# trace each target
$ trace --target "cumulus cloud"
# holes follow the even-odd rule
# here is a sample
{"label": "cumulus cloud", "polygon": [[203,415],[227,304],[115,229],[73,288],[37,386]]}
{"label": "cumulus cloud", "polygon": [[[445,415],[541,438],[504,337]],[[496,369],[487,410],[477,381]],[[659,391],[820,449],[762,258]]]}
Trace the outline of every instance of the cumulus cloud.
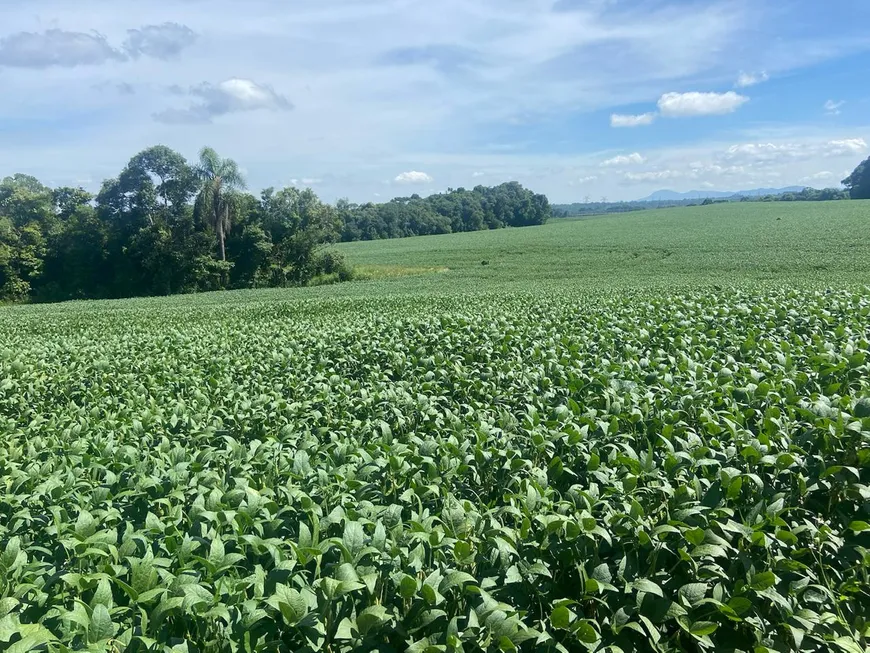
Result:
{"label": "cumulus cloud", "polygon": [[835,101],[830,99],[825,102],[824,108],[827,114],[832,115],[838,115],[842,112],[839,109],[847,103],[844,101]]}
{"label": "cumulus cloud", "polygon": [[479,178],[485,176],[486,174],[485,172],[477,171],[472,173],[472,177],[475,178]]}
{"label": "cumulus cloud", "polygon": [[124,50],[132,57],[146,56],[165,60],[175,58],[186,48],[192,45],[197,38],[197,34],[186,26],[177,23],[167,22],[162,24],[145,26],[139,29],[128,30],[128,36],[124,45]]}
{"label": "cumulus cloud", "polygon": [[97,33],[74,32],[57,29],[52,29],[41,33],[19,32],[0,39],[0,66],[40,69],[56,66],[69,68],[78,66],[103,64],[109,61],[126,59],[124,54],[112,48],[104,36]]}
{"label": "cumulus cloud", "polygon": [[610,167],[640,164],[644,163],[646,159],[639,153],[636,152],[629,155],[619,155],[604,161],[600,165],[603,167]]}
{"label": "cumulus cloud", "polygon": [[198,100],[193,105],[185,109],[170,109],[156,114],[155,118],[161,122],[174,123],[207,123],[215,118],[226,114],[259,110],[282,111],[290,110],[294,107],[288,99],[274,91],[270,86],[258,83],[248,79],[232,78],[216,84],[203,83],[189,89],[187,93]]}
{"label": "cumulus cloud", "polygon": [[413,171],[409,171],[401,173],[395,177],[394,182],[401,184],[427,184],[434,181],[432,177],[425,172]]}
{"label": "cumulus cloud", "polygon": [[669,93],[662,95],[658,102],[658,105],[661,115],[668,117],[686,117],[712,115],[722,115],[734,112],[744,104],[749,101],[748,97],[730,91],[725,93],[707,92]]}
{"label": "cumulus cloud", "polygon": [[828,141],[823,148],[823,155],[829,157],[833,157],[851,155],[858,155],[862,154],[867,150],[868,146],[866,142],[863,138],[851,138],[853,139],[835,140]]}
{"label": "cumulus cloud", "polygon": [[758,73],[751,73],[741,72],[736,83],[736,87],[744,88],[749,87],[768,81],[769,77],[765,70]]}
{"label": "cumulus cloud", "polygon": [[582,177],[577,180],[578,185],[579,184],[585,184],[596,180],[599,178],[595,175],[592,175],[588,176]]}
{"label": "cumulus cloud", "polygon": [[610,122],[611,126],[616,128],[625,127],[631,127],[644,126],[652,124],[657,116],[656,112],[649,112],[644,114],[636,115],[612,114],[610,118]]}

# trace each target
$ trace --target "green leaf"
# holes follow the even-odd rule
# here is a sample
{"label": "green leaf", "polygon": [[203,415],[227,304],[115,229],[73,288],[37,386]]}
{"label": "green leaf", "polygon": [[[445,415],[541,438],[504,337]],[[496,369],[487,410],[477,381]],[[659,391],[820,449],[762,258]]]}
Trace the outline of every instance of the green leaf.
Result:
{"label": "green leaf", "polygon": [[214,601],[214,597],[213,593],[198,583],[190,583],[182,586],[180,591],[183,593],[182,610],[186,612],[192,612],[197,606],[206,605],[211,605]]}
{"label": "green leaf", "polygon": [[559,629],[568,629],[575,617],[575,614],[568,608],[564,606],[559,606],[552,611],[550,617],[550,621],[553,627]]}
{"label": "green leaf", "polygon": [[579,640],[585,643],[590,644],[594,643],[600,639],[598,633],[588,620],[581,621],[575,626],[574,631]]}
{"label": "green leaf", "polygon": [[381,604],[364,609],[359,615],[356,620],[356,627],[363,636],[367,635],[370,631],[385,624],[389,619],[389,615],[386,609]]}
{"label": "green leaf", "polygon": [[342,641],[352,640],[356,638],[354,631],[355,623],[348,618],[344,618],[339,624],[335,636],[336,639]]}
{"label": "green leaf", "polygon": [[224,544],[220,537],[218,535],[211,541],[208,556],[208,561],[217,568],[221,567],[226,556]]}
{"label": "green leaf", "polygon": [[415,595],[417,591],[417,580],[411,576],[405,574],[401,579],[399,587],[401,596],[406,599],[409,599]]}
{"label": "green leaf", "polygon": [[870,523],[863,521],[854,521],[849,524],[849,529],[855,532],[861,532],[870,530]]}
{"label": "green leaf", "polygon": [[728,557],[728,552],[724,547],[714,544],[703,544],[694,548],[691,553],[691,557],[705,557],[724,558]]}
{"label": "green leaf", "polygon": [[474,577],[467,573],[459,571],[451,571],[444,577],[439,585],[439,592],[443,593],[454,587],[462,587],[466,584],[476,584],[477,582]]}
{"label": "green leaf", "polygon": [[609,568],[606,563],[602,563],[596,567],[592,572],[591,577],[597,581],[606,583],[610,584],[612,581],[612,576]]}
{"label": "green leaf", "polygon": [[692,623],[689,630],[691,634],[700,637],[709,635],[716,631],[718,627],[718,623],[707,621],[697,621]]}
{"label": "green leaf", "polygon": [[81,539],[86,539],[95,533],[97,529],[97,521],[87,510],[83,509],[79,513],[75,526],[75,534]]}
{"label": "green leaf", "polygon": [[726,603],[737,615],[743,615],[753,608],[752,601],[744,597],[733,597]]}
{"label": "green leaf", "polygon": [[382,552],[386,550],[386,544],[387,536],[384,524],[379,520],[376,525],[371,544],[373,548]]}
{"label": "green leaf", "polygon": [[705,597],[707,590],[707,585],[703,583],[690,583],[682,586],[678,591],[678,595],[686,601],[690,606],[694,606]]}
{"label": "green leaf", "polygon": [[654,582],[647,579],[639,579],[632,583],[633,588],[638,591],[653,594],[663,598],[664,594],[661,588]]}
{"label": "green leaf", "polygon": [[320,582],[320,586],[327,598],[332,599],[340,598],[346,594],[366,588],[362,582],[346,580],[342,581],[331,578],[323,578]]}
{"label": "green leaf", "polygon": [[2,554],[0,554],[0,570],[5,570],[6,573],[13,571],[26,561],[26,557],[20,549],[20,540],[18,536],[14,536],[8,541]]}
{"label": "green leaf", "polygon": [[101,604],[110,610],[113,606],[113,598],[111,585],[108,579],[102,578],[99,582],[91,603],[91,607],[95,607],[97,604]]}
{"label": "green leaf", "polygon": [[769,571],[754,574],[749,584],[752,589],[758,591],[765,590],[775,585],[777,581],[775,574]]}
{"label": "green leaf", "polygon": [[93,643],[100,642],[113,636],[115,632],[115,628],[108,610],[106,606],[100,603],[95,606],[91,615],[90,624],[88,628],[88,642]]}
{"label": "green leaf", "polygon": [[0,599],[0,618],[4,617],[8,614],[16,607],[20,604],[19,600],[13,597],[8,597],[6,598]]}
{"label": "green leaf", "polygon": [[[52,632],[40,624],[22,624],[17,626],[16,631],[21,638],[4,649],[5,653],[27,653],[31,651],[39,649],[50,643],[58,641]],[[0,641],[3,641],[1,634]]]}
{"label": "green leaf", "polygon": [[297,623],[308,614],[308,605],[301,593],[294,589],[280,583],[276,585],[275,592],[267,601],[267,604],[276,609],[280,612],[286,623],[293,625]]}
{"label": "green leaf", "polygon": [[365,544],[365,536],[362,524],[358,522],[346,521],[343,537],[343,542],[346,547],[354,557],[362,550]]}
{"label": "green leaf", "polygon": [[839,637],[832,642],[836,646],[847,653],[866,653],[866,649],[862,647],[852,637],[842,636],[844,637]]}

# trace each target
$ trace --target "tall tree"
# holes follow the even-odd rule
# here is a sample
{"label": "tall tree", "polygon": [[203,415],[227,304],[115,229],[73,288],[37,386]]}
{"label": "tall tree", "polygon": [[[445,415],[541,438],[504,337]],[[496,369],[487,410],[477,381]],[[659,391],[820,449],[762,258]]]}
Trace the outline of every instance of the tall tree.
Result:
{"label": "tall tree", "polygon": [[870,157],[859,164],[852,174],[841,182],[849,191],[852,199],[870,199]]}
{"label": "tall tree", "polygon": [[221,260],[226,261],[225,239],[241,209],[241,199],[239,191],[245,189],[245,182],[236,162],[228,158],[221,158],[211,147],[205,147],[200,153],[200,161],[195,171],[202,184],[195,202],[195,214],[213,228],[217,235]]}
{"label": "tall tree", "polygon": [[[192,196],[196,189],[196,179],[194,173],[182,155],[163,145],[158,145],[147,148],[133,157],[129,162],[122,176],[127,175],[135,179],[143,178],[154,185],[156,194],[162,199],[162,213],[165,221],[170,207],[176,208],[187,203]],[[156,178],[159,183],[153,184],[152,177]]]}

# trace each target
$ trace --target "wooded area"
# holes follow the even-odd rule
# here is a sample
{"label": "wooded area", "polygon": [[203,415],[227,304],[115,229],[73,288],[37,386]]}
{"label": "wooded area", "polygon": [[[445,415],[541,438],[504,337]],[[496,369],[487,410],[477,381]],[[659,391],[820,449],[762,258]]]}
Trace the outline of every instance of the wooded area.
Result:
{"label": "wooded area", "polygon": [[135,155],[117,177],[105,181],[95,197],[81,188],[49,188],[32,176],[17,174],[0,181],[0,301],[43,301],[159,295],[224,289],[299,285],[347,280],[353,272],[328,245],[337,241],[364,240],[541,224],[551,215],[546,196],[533,194],[514,181],[493,188],[457,189],[423,199],[417,195],[380,204],[353,204],[341,199],[335,206],[322,202],[311,189],[265,189],[258,197],[245,191],[245,182],[236,163],[205,147],[197,164],[189,164],[182,155],[164,146],[155,146]]}

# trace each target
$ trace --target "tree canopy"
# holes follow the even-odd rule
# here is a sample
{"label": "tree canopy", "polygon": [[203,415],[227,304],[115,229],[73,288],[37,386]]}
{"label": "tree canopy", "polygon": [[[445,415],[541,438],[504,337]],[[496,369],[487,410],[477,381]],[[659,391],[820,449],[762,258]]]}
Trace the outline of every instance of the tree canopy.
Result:
{"label": "tree canopy", "polygon": [[852,199],[870,199],[870,157],[857,166],[851,175],[841,182],[849,191]]}
{"label": "tree canopy", "polygon": [[386,203],[352,204],[343,200],[336,204],[342,223],[341,239],[345,241],[368,240],[525,226],[544,224],[552,214],[547,197],[524,189],[518,182],[510,182],[493,187],[478,186],[471,190],[461,188],[423,198],[418,195],[396,198]]}
{"label": "tree canopy", "polygon": [[[106,180],[95,196],[79,188],[48,188],[33,177],[17,174],[0,181],[0,301],[41,301],[157,295],[221,289],[308,283],[319,275],[347,275],[339,256],[322,248],[340,237],[334,208],[322,203],[311,190],[266,190],[259,198],[241,191],[242,180],[234,161],[220,158],[210,147],[203,150],[198,166],[190,166],[183,156],[164,146],[155,146],[134,156],[116,178]],[[286,199],[280,204],[273,201],[276,195]]]}

